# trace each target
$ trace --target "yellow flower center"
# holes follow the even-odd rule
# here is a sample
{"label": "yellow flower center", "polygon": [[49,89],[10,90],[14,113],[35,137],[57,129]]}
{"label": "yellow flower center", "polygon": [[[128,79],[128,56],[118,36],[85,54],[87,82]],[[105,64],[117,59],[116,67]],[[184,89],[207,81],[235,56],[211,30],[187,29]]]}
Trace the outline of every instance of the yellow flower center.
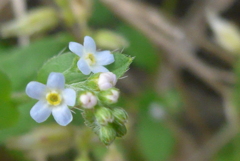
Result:
{"label": "yellow flower center", "polygon": [[60,104],[62,100],[62,98],[60,94],[56,92],[49,92],[46,96],[47,101],[50,105],[54,105],[55,106]]}
{"label": "yellow flower center", "polygon": [[85,57],[85,59],[88,63],[88,64],[92,66],[93,65],[96,63],[95,57],[92,53],[88,53]]}

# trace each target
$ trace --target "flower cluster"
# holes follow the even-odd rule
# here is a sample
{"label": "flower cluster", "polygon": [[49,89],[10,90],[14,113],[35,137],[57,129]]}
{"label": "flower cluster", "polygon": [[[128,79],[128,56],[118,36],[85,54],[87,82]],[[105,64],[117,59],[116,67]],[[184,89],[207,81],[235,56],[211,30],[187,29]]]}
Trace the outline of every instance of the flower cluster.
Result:
{"label": "flower cluster", "polygon": [[[111,72],[104,66],[113,63],[115,60],[113,54],[109,51],[96,51],[96,45],[94,41],[90,36],[85,36],[83,45],[75,42],[69,42],[69,49],[78,56],[80,57],[76,66],[84,75],[89,75],[92,71],[94,74],[89,76],[85,81],[67,85],[68,88],[65,88],[65,76],[61,73],[51,72],[48,77],[46,85],[33,81],[29,83],[26,88],[26,94],[30,97],[39,101],[32,107],[30,113],[31,117],[37,122],[40,123],[44,121],[52,114],[54,118],[59,125],[66,126],[72,121],[73,117],[70,108],[74,106],[82,109],[86,125],[92,127],[94,131],[105,145],[109,145],[117,137],[122,137],[126,132],[125,124],[127,120],[127,114],[122,108],[113,108],[112,106],[118,101],[119,95],[119,90],[115,87],[117,80],[117,78],[115,74]],[[80,84],[80,86],[74,86]]]}
{"label": "flower cluster", "polygon": [[82,109],[85,120],[86,125],[92,127],[94,131],[99,137],[102,142],[106,145],[110,145],[114,141],[116,137],[121,137],[126,134],[126,129],[125,124],[127,121],[128,116],[126,112],[121,108],[112,106],[118,101],[119,95],[119,90],[115,87],[117,80],[116,75],[110,72],[106,72],[104,73],[100,73],[96,74],[89,78],[86,82],[89,88],[87,91],[85,90],[78,93],[77,96],[78,107]]}

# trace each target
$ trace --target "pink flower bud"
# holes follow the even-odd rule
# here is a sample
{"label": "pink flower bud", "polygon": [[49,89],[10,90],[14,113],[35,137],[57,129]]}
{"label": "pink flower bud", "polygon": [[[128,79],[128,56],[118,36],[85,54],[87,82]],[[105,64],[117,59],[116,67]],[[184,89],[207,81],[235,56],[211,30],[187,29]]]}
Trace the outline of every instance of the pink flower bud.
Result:
{"label": "pink flower bud", "polygon": [[115,86],[117,81],[116,75],[110,72],[103,72],[105,73],[101,73],[99,77],[98,83],[100,91],[101,90],[105,90],[111,88]]}

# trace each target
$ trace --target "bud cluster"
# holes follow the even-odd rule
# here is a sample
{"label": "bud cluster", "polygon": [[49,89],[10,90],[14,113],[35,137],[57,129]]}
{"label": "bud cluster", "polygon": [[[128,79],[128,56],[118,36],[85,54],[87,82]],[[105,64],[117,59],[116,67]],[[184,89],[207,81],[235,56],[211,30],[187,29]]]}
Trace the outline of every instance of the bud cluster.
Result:
{"label": "bud cluster", "polygon": [[127,122],[128,116],[125,110],[121,108],[112,106],[117,103],[119,96],[119,90],[115,87],[117,80],[116,75],[110,72],[105,72],[103,73],[98,73],[91,76],[85,83],[87,88],[79,92],[77,96],[77,106],[83,110],[82,114],[83,114],[85,120],[85,124],[93,129],[94,132],[98,135],[100,140],[106,145],[110,145],[114,141],[116,137],[122,137],[126,134],[127,130],[125,124]]}

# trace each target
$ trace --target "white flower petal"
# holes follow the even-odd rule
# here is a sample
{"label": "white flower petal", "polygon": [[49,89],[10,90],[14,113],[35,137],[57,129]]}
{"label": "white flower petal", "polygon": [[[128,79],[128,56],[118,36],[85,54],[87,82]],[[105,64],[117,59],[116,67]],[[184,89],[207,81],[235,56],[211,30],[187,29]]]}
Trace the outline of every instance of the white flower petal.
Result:
{"label": "white flower petal", "polygon": [[33,81],[29,83],[28,84],[26,88],[26,94],[30,97],[35,99],[39,99],[38,100],[45,96],[46,90],[47,90],[46,85],[43,84],[38,82]]}
{"label": "white flower petal", "polygon": [[48,76],[47,85],[49,87],[55,89],[64,89],[65,81],[64,75],[61,73],[57,73],[53,72]]}
{"label": "white flower petal", "polygon": [[65,126],[71,122],[73,118],[72,115],[71,111],[70,110],[67,106],[67,105],[64,104],[62,105],[52,109],[52,113],[54,118],[59,125],[64,126]]}
{"label": "white flower petal", "polygon": [[37,122],[40,123],[44,121],[49,117],[51,113],[51,109],[46,102],[42,101],[38,101],[32,108],[30,111],[30,114],[33,119]]}
{"label": "white flower petal", "polygon": [[85,75],[89,75],[91,72],[91,70],[89,66],[86,61],[82,58],[78,61],[77,65],[80,71]]}
{"label": "white flower petal", "polygon": [[84,39],[84,46],[85,52],[89,53],[93,53],[92,54],[96,52],[96,46],[95,42],[91,37],[87,36],[85,36]]}
{"label": "white flower petal", "polygon": [[75,42],[70,42],[69,45],[70,52],[71,51],[77,55],[81,57],[83,54],[83,46],[80,44]]}
{"label": "white flower petal", "polygon": [[79,99],[81,103],[82,107],[90,109],[94,107],[97,103],[97,97],[91,93],[89,92],[86,93],[81,95]]}
{"label": "white flower petal", "polygon": [[110,51],[99,51],[101,52],[96,52],[95,57],[97,60],[97,64],[100,65],[106,65],[110,64],[114,62],[114,58],[113,53],[112,55]]}
{"label": "white flower petal", "polygon": [[106,68],[102,66],[95,66],[93,67],[92,68],[92,72],[95,73],[104,72],[108,72],[110,71]]}
{"label": "white flower petal", "polygon": [[62,93],[65,103],[70,106],[74,106],[75,105],[76,97],[76,93],[73,89],[67,88],[68,89],[64,89]]}
{"label": "white flower petal", "polygon": [[100,89],[101,90],[105,90],[111,88],[115,86],[117,81],[117,78],[115,74],[111,72],[104,72],[106,73],[101,73],[99,76],[98,84]]}

